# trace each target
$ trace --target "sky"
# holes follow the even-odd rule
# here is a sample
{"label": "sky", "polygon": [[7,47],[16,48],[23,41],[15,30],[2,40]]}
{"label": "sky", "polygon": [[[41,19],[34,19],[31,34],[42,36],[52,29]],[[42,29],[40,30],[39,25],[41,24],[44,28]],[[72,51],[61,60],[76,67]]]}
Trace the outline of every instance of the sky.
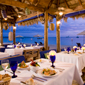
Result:
{"label": "sky", "polygon": [[[73,20],[72,18],[68,18],[67,22],[68,23],[64,22],[63,18],[61,21],[60,28],[60,36],[62,37],[71,36],[74,37],[72,36],[77,36],[77,34],[85,30],[85,19],[80,18],[78,19]],[[36,24],[29,26],[18,26],[16,23],[16,36],[19,35],[23,36],[32,37],[37,34],[42,35],[40,36],[44,37],[44,24],[41,24],[39,21],[38,25]],[[55,28],[54,31],[51,31],[48,27],[48,37],[56,37],[56,20],[55,18],[52,23],[54,23],[55,24]],[[9,30],[3,30],[3,36],[8,36],[8,33],[11,31],[8,29],[11,29],[12,32],[13,30],[12,26],[11,28],[7,29]],[[48,23],[48,26],[50,26],[50,23]]]}

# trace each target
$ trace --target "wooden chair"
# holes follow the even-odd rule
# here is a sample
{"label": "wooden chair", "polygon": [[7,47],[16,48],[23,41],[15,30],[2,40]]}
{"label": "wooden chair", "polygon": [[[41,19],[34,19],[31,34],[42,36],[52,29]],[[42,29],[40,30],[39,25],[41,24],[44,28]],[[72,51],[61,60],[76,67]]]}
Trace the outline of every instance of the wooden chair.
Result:
{"label": "wooden chair", "polygon": [[40,58],[39,53],[39,49],[26,49],[28,50],[24,50],[23,52],[26,62],[28,62],[32,59],[33,60],[39,59]]}

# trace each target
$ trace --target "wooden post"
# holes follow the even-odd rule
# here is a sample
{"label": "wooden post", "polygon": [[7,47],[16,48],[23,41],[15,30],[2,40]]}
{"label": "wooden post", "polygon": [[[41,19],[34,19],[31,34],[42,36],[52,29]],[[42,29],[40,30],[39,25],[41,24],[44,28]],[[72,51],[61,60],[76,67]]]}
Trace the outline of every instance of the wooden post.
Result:
{"label": "wooden post", "polygon": [[45,18],[44,31],[44,46],[45,50],[48,50],[48,14],[49,13],[45,12]]}
{"label": "wooden post", "polygon": [[2,20],[0,23],[0,35],[1,41],[1,45],[3,45],[3,31]]}
{"label": "wooden post", "polygon": [[57,52],[58,52],[62,51],[60,49],[60,25],[61,24],[57,23],[57,21],[61,21],[57,19],[60,17],[56,16],[56,34],[57,46]]}
{"label": "wooden post", "polygon": [[16,36],[15,38],[16,35],[15,34],[16,28],[17,27],[13,26],[13,44],[16,44]]}

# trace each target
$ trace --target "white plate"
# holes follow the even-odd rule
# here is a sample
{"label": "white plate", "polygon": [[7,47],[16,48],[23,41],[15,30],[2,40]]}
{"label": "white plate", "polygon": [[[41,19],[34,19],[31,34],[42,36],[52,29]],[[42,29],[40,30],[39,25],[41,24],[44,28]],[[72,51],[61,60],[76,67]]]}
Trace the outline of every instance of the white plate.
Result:
{"label": "white plate", "polygon": [[36,62],[42,63],[46,62],[50,62],[46,59],[42,59],[44,58],[36,60]]}
{"label": "white plate", "polygon": [[49,76],[48,74],[48,76],[43,74],[42,75],[42,70],[44,69],[40,69],[38,72],[38,74],[44,77],[53,77],[59,75],[60,71],[59,73],[59,70],[53,69],[51,69],[56,71],[56,74],[54,75]]}

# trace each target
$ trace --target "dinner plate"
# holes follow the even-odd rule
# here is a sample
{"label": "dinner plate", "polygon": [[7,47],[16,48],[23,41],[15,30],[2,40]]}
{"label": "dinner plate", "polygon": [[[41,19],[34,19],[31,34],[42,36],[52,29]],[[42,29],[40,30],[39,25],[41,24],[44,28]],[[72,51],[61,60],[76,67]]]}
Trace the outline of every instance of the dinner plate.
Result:
{"label": "dinner plate", "polygon": [[51,69],[51,70],[55,70],[56,72],[56,74],[54,75],[46,75],[42,74],[43,69],[40,69],[40,71],[39,69],[37,73],[41,76],[46,77],[53,77],[59,75],[60,71],[59,73],[59,70],[55,69]]}
{"label": "dinner plate", "polygon": [[44,58],[41,59],[35,60],[40,63],[49,62],[47,59],[42,59]]}
{"label": "dinner plate", "polygon": [[[18,65],[18,69],[21,70],[29,70],[30,68],[28,64],[28,67],[24,68],[19,67],[19,63]],[[27,65],[27,64],[26,63],[26,65]]]}

